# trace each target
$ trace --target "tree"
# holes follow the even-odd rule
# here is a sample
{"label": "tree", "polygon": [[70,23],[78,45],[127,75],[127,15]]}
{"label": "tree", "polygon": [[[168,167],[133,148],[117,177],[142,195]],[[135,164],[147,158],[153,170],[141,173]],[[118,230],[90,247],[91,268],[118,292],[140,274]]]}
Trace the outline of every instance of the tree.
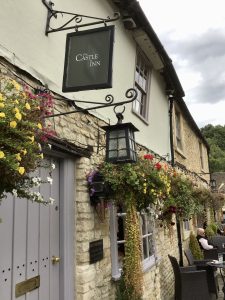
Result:
{"label": "tree", "polygon": [[218,125],[214,126],[210,124],[209,124],[202,128],[201,127],[201,131],[203,135],[207,141],[210,147],[209,162],[210,173],[211,172],[225,172],[225,126]]}

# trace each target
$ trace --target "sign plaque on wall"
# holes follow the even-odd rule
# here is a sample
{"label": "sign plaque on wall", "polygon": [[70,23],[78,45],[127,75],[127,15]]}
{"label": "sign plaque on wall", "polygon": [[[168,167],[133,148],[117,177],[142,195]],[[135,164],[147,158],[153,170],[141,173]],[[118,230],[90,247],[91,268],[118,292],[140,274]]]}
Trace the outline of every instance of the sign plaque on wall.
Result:
{"label": "sign plaque on wall", "polygon": [[92,264],[103,259],[103,241],[102,239],[100,240],[94,241],[89,243],[89,248],[90,260],[90,264]]}
{"label": "sign plaque on wall", "polygon": [[79,32],[69,33],[67,36],[64,68],[63,85],[62,92],[68,92],[97,89],[112,88],[112,61],[114,37],[114,26],[108,26]]}

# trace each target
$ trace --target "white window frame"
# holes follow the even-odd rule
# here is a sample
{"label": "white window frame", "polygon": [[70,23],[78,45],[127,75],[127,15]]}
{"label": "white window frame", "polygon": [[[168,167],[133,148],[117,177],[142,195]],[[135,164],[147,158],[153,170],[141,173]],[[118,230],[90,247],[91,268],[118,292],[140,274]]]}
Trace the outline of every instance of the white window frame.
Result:
{"label": "white window frame", "polygon": [[[117,208],[115,205],[111,205],[110,212],[110,231],[111,251],[112,273],[112,278],[115,280],[119,280],[120,276],[121,276],[122,266],[119,262],[118,248],[118,244],[125,243],[125,240],[122,240],[118,241],[117,238],[118,226],[118,222],[117,220],[118,216],[123,217],[125,217],[126,213],[117,213]],[[152,232],[143,234],[142,237],[142,264],[143,272],[155,265],[157,257],[156,258],[155,244],[154,240],[155,236],[154,231],[154,222],[152,228],[153,228]],[[155,253],[150,256],[145,258],[143,256],[143,239],[149,239],[147,238],[151,238],[153,243],[152,247],[154,252]],[[145,219],[150,218],[146,213],[141,214],[143,215]],[[144,224],[140,221],[140,227]],[[140,229],[142,233],[142,228],[140,228]]]}
{"label": "white window frame", "polygon": [[190,221],[188,219],[184,219],[186,220],[183,220],[183,224],[184,230],[189,231],[190,231]]}
{"label": "white window frame", "polygon": [[145,56],[141,51],[142,50],[137,50],[136,64],[135,71],[135,88],[138,94],[137,99],[133,102],[132,111],[136,114],[143,120],[146,122],[148,122],[149,99],[149,88],[150,82],[151,68],[150,64]]}

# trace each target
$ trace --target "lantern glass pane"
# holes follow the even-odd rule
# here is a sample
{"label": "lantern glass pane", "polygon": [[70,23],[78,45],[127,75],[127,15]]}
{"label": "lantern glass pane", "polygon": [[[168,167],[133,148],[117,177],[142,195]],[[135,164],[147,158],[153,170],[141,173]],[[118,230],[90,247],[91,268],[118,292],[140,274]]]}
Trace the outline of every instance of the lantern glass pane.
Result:
{"label": "lantern glass pane", "polygon": [[126,149],[126,139],[125,138],[121,138],[119,139],[118,140],[118,150],[122,150]]}
{"label": "lantern glass pane", "polygon": [[119,150],[118,153],[118,157],[127,157],[127,150],[126,149],[124,150]]}
{"label": "lantern glass pane", "polygon": [[117,156],[117,151],[109,151],[108,153],[108,157],[111,158],[116,158]]}
{"label": "lantern glass pane", "polygon": [[109,140],[109,150],[112,150],[117,149],[117,139],[113,139]]}
{"label": "lantern glass pane", "polygon": [[111,139],[115,138],[115,139],[120,137],[124,137],[125,135],[125,130],[113,130],[109,132],[109,138]]}

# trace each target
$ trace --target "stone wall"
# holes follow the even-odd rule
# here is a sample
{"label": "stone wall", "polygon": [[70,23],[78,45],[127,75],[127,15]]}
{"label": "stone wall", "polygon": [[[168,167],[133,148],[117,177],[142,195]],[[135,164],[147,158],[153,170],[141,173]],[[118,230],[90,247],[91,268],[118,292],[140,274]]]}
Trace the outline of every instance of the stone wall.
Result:
{"label": "stone wall", "polygon": [[[46,123],[53,127],[57,133],[58,137],[62,140],[64,139],[80,147],[86,148],[93,147],[93,155],[89,158],[82,157],[76,159],[75,180],[75,205],[74,246],[75,257],[74,266],[76,287],[75,285],[76,300],[111,300],[115,299],[115,284],[112,280],[111,271],[110,239],[109,220],[109,213],[107,209],[105,210],[106,216],[103,222],[90,204],[86,177],[89,171],[104,160],[104,151],[100,146],[104,145],[104,137],[103,132],[99,127],[105,123],[90,114],[76,113],[70,115],[57,117],[48,119]],[[147,300],[169,300],[173,294],[173,272],[168,257],[168,253],[177,256],[177,240],[176,227],[172,228],[172,233],[156,224],[156,231],[155,238],[157,258],[156,264],[144,273],[144,294],[143,299]],[[89,243],[103,238],[104,258],[92,265],[89,261]],[[67,101],[55,100],[55,108],[54,113],[70,111],[74,109]],[[34,86],[38,86],[38,82],[29,77],[19,74],[19,76]],[[10,76],[22,84],[21,80],[14,76],[3,67],[0,72],[5,75]]]}
{"label": "stone wall", "polygon": [[[175,109],[180,112],[181,118],[181,136],[183,148],[182,151],[176,147],[175,135],[174,133],[175,161],[180,163],[186,167],[190,171],[197,173],[197,174],[202,173],[209,173],[208,156],[207,148],[202,140],[196,133],[192,128],[190,124],[182,113],[178,108]],[[203,143],[202,144],[203,169],[202,170],[200,156],[199,142]],[[206,176],[201,175],[205,180],[209,181],[209,175],[204,175]],[[175,125],[175,116],[173,122]],[[175,128],[173,132],[175,133]]]}

